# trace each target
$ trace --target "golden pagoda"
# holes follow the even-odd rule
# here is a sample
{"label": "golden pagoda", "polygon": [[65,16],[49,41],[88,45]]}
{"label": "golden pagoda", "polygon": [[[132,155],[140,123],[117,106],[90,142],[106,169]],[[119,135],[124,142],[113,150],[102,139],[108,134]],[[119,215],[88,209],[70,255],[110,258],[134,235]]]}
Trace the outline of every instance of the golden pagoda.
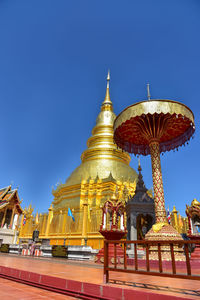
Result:
{"label": "golden pagoda", "polygon": [[[103,246],[103,238],[99,232],[100,226],[102,219],[102,207],[105,201],[112,195],[117,185],[120,197],[123,193],[125,187],[129,195],[133,195],[135,191],[137,176],[136,171],[129,166],[130,160],[129,154],[117,148],[113,140],[113,124],[116,117],[113,111],[113,107],[109,92],[110,73],[108,71],[107,82],[107,86],[105,98],[101,106],[101,110],[96,120],[96,124],[92,131],[92,135],[87,142],[87,149],[81,154],[81,163],[71,174],[64,184],[60,184],[56,189],[52,191],[54,198],[48,214],[44,214],[39,216],[38,230],[40,231],[40,239],[45,238],[50,239],[50,244],[63,244],[65,239],[65,245],[83,245],[87,242],[88,246],[99,249]],[[31,238],[35,222],[34,218],[31,214],[33,224],[32,228],[23,228],[23,234],[19,237],[24,238]],[[68,214],[68,208],[72,212],[75,222]]]}

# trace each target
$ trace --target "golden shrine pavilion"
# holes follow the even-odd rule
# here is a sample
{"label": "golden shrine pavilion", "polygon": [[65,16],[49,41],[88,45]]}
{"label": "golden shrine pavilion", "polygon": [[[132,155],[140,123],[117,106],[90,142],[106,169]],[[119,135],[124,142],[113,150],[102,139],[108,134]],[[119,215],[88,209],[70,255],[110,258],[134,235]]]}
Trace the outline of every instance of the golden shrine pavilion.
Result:
{"label": "golden shrine pavilion", "polygon": [[[30,239],[35,228],[39,230],[41,239],[50,239],[50,244],[63,244],[65,239],[65,245],[84,245],[86,241],[88,246],[99,250],[103,245],[103,238],[99,232],[100,226],[102,219],[102,210],[101,208],[106,200],[111,197],[117,185],[118,189],[119,197],[122,195],[125,188],[127,194],[133,196],[135,191],[136,185],[137,175],[136,171],[129,166],[130,160],[129,154],[117,148],[113,141],[113,124],[116,117],[113,111],[113,105],[110,98],[109,89],[110,74],[108,72],[107,82],[107,86],[105,98],[101,106],[101,110],[97,118],[95,126],[92,131],[92,135],[87,142],[87,149],[81,154],[81,164],[72,173],[65,183],[59,185],[56,189],[52,191],[54,198],[48,214],[40,214],[37,221],[32,214],[33,210],[31,206],[23,212],[26,217],[26,224],[21,226],[20,235],[21,239]],[[69,207],[74,217],[75,221],[68,214]],[[23,217],[21,223],[23,223]]]}

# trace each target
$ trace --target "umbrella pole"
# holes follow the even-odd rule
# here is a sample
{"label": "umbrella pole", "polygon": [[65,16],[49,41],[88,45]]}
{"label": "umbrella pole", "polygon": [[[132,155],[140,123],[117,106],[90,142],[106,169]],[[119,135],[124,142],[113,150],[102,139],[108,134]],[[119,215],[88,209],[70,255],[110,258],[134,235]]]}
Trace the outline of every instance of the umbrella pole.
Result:
{"label": "umbrella pole", "polygon": [[168,223],[166,217],[165,202],[164,197],[163,184],[161,168],[160,155],[159,146],[159,142],[155,140],[151,142],[150,142],[149,146],[150,150],[152,167],[152,175],[153,179],[154,195],[155,211],[156,219],[156,223]]}

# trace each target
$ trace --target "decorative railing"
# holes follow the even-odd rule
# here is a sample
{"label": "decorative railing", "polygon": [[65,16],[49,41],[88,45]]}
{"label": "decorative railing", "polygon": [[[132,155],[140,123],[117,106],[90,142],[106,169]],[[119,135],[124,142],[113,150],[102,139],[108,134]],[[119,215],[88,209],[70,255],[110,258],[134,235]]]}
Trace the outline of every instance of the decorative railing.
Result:
{"label": "decorative railing", "polygon": [[[200,280],[200,260],[191,260],[190,255],[191,247],[195,245],[198,249],[200,246],[200,241],[191,240],[187,241],[118,241],[112,241],[104,240],[104,283],[109,283],[109,271],[115,272],[134,273],[149,275],[169,277],[197,280]],[[176,260],[176,253],[177,249],[182,250],[183,261]],[[120,245],[123,250],[123,254],[120,261],[117,252]],[[127,253],[127,249],[128,247],[132,249],[133,254],[133,258],[128,258]],[[169,260],[167,261],[162,258],[162,254],[167,250],[169,255]],[[143,249],[144,255],[141,260],[138,256],[138,250],[140,250]],[[113,257],[109,257],[109,244],[112,249],[114,245],[114,251],[111,252],[112,256]],[[155,259],[155,252],[157,256],[157,260],[150,258],[152,253],[154,253],[154,257]]]}

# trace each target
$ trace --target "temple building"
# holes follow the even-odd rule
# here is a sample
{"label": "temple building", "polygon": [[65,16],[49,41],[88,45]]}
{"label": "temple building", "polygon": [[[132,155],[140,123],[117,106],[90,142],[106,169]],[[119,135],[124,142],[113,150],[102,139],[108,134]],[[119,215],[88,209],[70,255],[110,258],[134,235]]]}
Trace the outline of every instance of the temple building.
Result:
{"label": "temple building", "polygon": [[196,200],[198,199],[193,199],[190,206],[188,205],[186,205],[186,212],[188,219],[189,231],[189,235],[194,237],[196,235],[197,237],[198,235],[200,240],[200,202]]}
{"label": "temple building", "polygon": [[[117,148],[113,141],[113,124],[116,117],[113,111],[113,105],[110,98],[109,89],[110,74],[108,72],[107,82],[107,86],[105,98],[101,106],[101,110],[96,120],[96,124],[92,131],[92,135],[87,142],[87,149],[81,154],[81,163],[71,174],[64,184],[60,184],[56,189],[52,191],[54,198],[48,214],[43,214],[39,215],[38,229],[40,233],[40,238],[49,239],[51,244],[58,244],[79,245],[83,245],[87,242],[88,245],[99,250],[103,245],[103,238],[99,232],[100,226],[102,219],[102,207],[105,201],[112,195],[117,185],[120,197],[123,193],[124,189],[128,190],[128,195],[134,196],[137,178],[137,172],[129,166],[130,160],[129,154]],[[20,238],[31,238],[35,225],[34,217],[30,207],[26,211],[26,223],[20,232]],[[68,212],[69,208],[74,218],[74,222]]]}
{"label": "temple building", "polygon": [[11,185],[10,186],[0,189],[0,227],[1,225],[0,232],[0,243],[9,243],[7,244],[16,243],[17,231],[19,225],[20,217],[23,212],[21,205],[20,207],[21,202],[19,198],[18,191],[17,189],[12,190]]}
{"label": "temple building", "polygon": [[[128,202],[126,206],[128,235],[127,238],[132,240],[143,239],[146,233],[152,226],[155,221],[154,201],[152,193],[145,186],[142,176],[140,162],[138,168],[138,173],[132,168],[129,165],[131,159],[128,153],[124,152],[115,145],[113,139],[113,124],[116,117],[113,111],[113,105],[110,98],[109,89],[110,74],[108,72],[106,94],[101,106],[101,110],[96,120],[96,124],[93,129],[91,137],[87,140],[87,149],[81,154],[81,163],[71,174],[64,184],[60,184],[56,189],[52,191],[54,198],[48,213],[39,214],[34,215],[32,205],[24,209],[20,227],[19,240],[24,241],[31,240],[34,229],[39,230],[39,239],[49,241],[51,245],[88,245],[95,249],[101,249],[103,246],[103,237],[99,232],[102,221],[102,208],[106,200],[110,199],[117,188],[119,198],[123,198],[126,193]],[[174,208],[171,214],[171,225],[180,233],[187,233],[188,229],[188,225],[187,218],[183,218]],[[1,224],[5,224],[9,214],[4,211],[1,216]],[[12,226],[12,222],[14,213],[12,211],[10,220],[7,225]]]}
{"label": "temple building", "polygon": [[129,199],[126,206],[127,220],[127,227],[128,233],[127,238],[130,240],[140,240],[144,239],[146,233],[150,230],[152,226],[155,222],[155,214],[154,201],[153,196],[151,191],[148,191],[144,183],[142,173],[141,174],[142,169],[139,160],[138,169],[138,178],[136,186],[135,194],[133,196],[129,196]]}

